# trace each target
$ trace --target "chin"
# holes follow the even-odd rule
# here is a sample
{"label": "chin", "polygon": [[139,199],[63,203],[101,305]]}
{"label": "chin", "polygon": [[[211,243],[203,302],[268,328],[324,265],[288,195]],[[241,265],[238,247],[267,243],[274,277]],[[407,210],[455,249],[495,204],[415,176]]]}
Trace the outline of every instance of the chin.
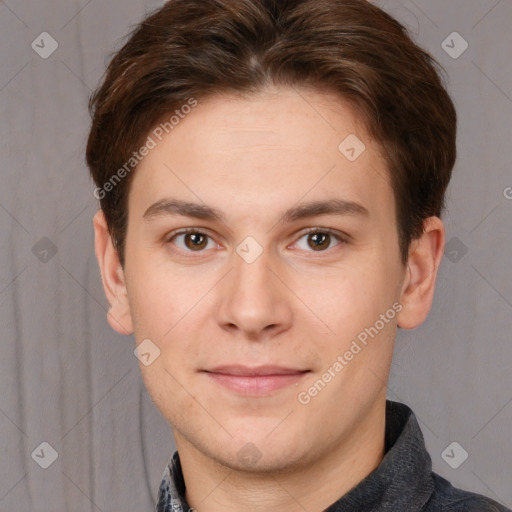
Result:
{"label": "chin", "polygon": [[306,465],[305,454],[298,453],[295,449],[281,445],[277,452],[276,447],[264,446],[260,448],[255,443],[247,442],[237,452],[226,454],[226,451],[222,451],[217,457],[212,457],[216,462],[234,471],[255,474],[253,475],[274,474],[272,475],[284,474],[296,471],[301,466]]}
{"label": "chin", "polygon": [[273,431],[279,423],[273,420],[271,428],[267,428],[269,422],[265,422],[265,428],[260,429],[258,422],[242,435],[238,433],[236,437],[224,446],[218,447],[212,457],[223,465],[233,470],[251,473],[285,473],[297,470],[299,466],[304,465],[311,456],[312,452],[304,443],[304,435],[283,428],[281,432]]}

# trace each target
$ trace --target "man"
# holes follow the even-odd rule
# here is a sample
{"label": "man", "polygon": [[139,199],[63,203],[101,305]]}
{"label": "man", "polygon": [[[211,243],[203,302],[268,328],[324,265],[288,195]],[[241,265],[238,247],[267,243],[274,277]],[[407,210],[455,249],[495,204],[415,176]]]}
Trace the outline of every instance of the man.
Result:
{"label": "man", "polygon": [[371,3],[360,0],[173,0],[142,22],[112,61],[102,84],[91,99],[93,122],[86,152],[101,208],[94,220],[97,256],[108,301],[110,325],[121,334],[135,334],[143,379],[153,400],[172,427],[177,447],[159,489],[157,511],[322,511],[502,511],[507,509],[490,499],[454,488],[433,472],[415,416],[407,406],[386,400],[386,387],[397,328],[412,329],[423,323],[431,306],[445,238],[441,212],[455,157],[456,114],[431,57],[415,45],[398,23]]}

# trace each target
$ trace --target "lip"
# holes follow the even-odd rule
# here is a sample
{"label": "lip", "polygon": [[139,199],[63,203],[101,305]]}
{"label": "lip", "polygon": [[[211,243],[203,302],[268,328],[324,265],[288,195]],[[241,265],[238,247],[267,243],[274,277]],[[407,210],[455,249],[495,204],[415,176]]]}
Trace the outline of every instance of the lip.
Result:
{"label": "lip", "polygon": [[204,370],[204,373],[214,382],[226,388],[239,394],[250,396],[264,396],[300,381],[310,370],[305,370],[269,365],[265,366],[251,367],[240,365],[228,365],[216,367],[210,370]]}

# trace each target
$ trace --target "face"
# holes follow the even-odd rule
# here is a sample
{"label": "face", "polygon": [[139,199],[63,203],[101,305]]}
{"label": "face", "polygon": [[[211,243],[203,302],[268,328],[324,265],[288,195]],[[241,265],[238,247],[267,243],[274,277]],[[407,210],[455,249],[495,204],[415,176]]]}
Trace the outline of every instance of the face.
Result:
{"label": "face", "polygon": [[161,352],[150,365],[141,364],[142,375],[152,399],[173,428],[179,450],[192,449],[230,468],[281,471],[310,464],[347,445],[366,429],[385,400],[385,389],[403,294],[410,279],[400,260],[394,197],[383,158],[350,106],[339,98],[313,91],[276,88],[247,98],[219,97],[202,102],[150,151],[137,168],[129,195],[129,216],[122,283],[126,298],[125,310],[118,302],[113,311],[136,339]]}

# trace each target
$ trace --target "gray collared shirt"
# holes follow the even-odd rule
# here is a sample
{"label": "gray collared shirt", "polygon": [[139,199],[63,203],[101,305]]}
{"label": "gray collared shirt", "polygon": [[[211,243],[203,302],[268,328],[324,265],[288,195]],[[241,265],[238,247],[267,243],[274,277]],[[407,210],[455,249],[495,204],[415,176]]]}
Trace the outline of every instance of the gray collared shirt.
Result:
{"label": "gray collared shirt", "polygon": [[[453,487],[447,480],[432,472],[431,458],[426,450],[424,439],[414,413],[407,405],[387,400],[386,408],[385,456],[377,468],[337,501],[327,508],[325,512],[442,512],[512,512],[508,509],[490,498]],[[190,512],[194,511],[185,501],[185,485],[178,453],[175,452],[165,470],[159,490],[158,501],[155,512]]]}

